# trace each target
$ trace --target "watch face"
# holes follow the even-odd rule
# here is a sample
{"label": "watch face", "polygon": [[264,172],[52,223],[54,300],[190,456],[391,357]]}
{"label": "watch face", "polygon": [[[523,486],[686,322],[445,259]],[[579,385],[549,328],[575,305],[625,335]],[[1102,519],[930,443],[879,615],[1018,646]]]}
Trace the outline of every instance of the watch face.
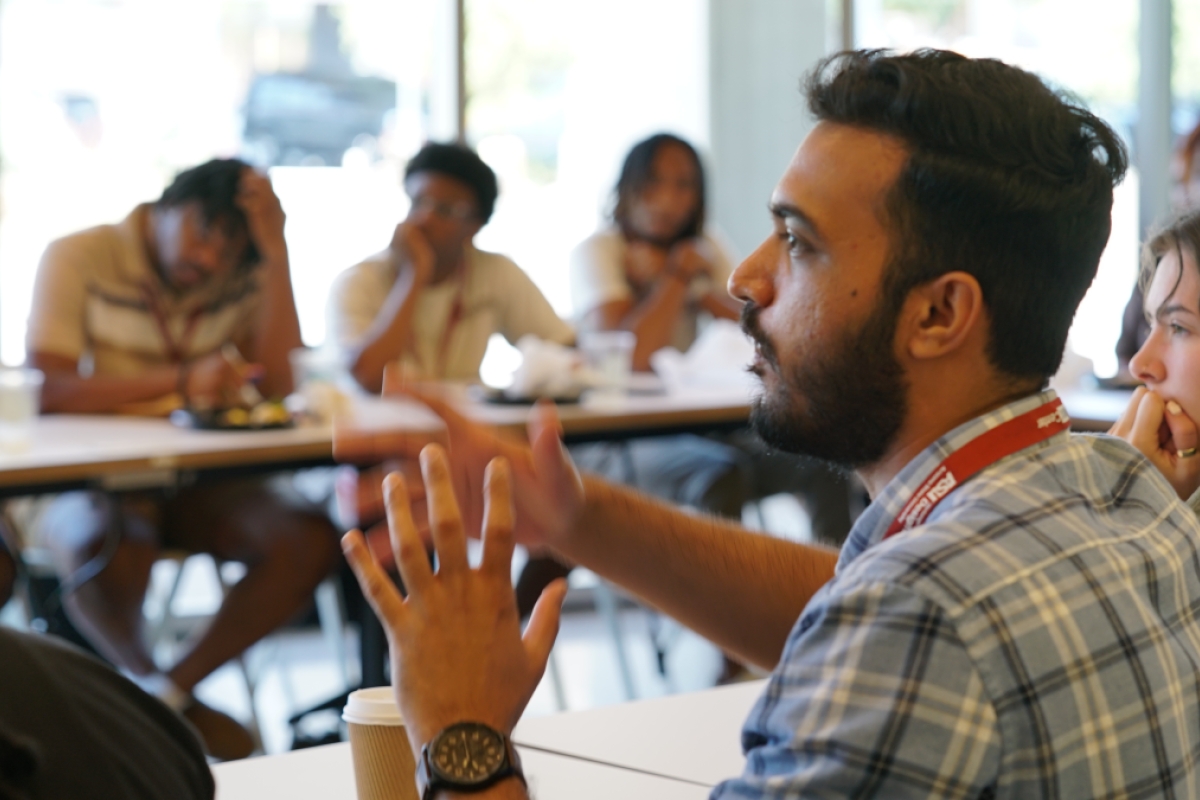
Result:
{"label": "watch face", "polygon": [[450,727],[441,733],[433,743],[430,752],[430,761],[437,772],[446,779],[456,784],[469,785],[483,782],[499,770],[505,762],[506,750],[503,738],[494,730],[484,725],[475,723],[462,723]]}

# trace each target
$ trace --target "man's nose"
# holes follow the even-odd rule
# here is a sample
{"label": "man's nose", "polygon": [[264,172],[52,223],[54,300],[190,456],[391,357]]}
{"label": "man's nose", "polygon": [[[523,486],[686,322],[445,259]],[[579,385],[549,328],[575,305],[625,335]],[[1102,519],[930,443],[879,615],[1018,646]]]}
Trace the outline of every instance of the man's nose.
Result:
{"label": "man's nose", "polygon": [[223,259],[221,249],[215,245],[206,243],[194,247],[188,255],[187,260],[207,273],[214,273],[221,269]]}
{"label": "man's nose", "polygon": [[752,302],[760,308],[770,305],[774,297],[771,250],[772,241],[770,237],[734,269],[729,278],[727,287],[730,295],[743,302]]}

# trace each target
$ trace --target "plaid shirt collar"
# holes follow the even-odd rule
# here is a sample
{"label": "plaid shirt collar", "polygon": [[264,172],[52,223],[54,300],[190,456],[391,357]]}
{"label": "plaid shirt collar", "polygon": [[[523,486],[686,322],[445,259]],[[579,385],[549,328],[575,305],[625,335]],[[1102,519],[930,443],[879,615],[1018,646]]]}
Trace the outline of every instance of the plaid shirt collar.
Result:
{"label": "plaid shirt collar", "polygon": [[[951,454],[982,434],[1013,418],[1051,401],[1058,395],[1052,390],[1046,390],[1007,404],[961,425],[946,433],[914,458],[897,474],[857,520],[841,549],[836,571],[838,573],[869,548],[881,542],[887,529],[925,478]],[[936,508],[927,521],[932,522],[938,517]],[[1050,442],[1069,435],[1065,432],[1051,438]]]}

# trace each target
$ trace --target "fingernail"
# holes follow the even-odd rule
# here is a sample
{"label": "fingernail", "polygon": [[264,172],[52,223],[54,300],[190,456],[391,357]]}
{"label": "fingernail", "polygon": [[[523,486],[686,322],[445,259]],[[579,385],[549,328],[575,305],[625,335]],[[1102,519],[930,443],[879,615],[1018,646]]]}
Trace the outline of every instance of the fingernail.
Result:
{"label": "fingernail", "polygon": [[1182,409],[1180,405],[1175,401],[1171,399],[1166,405],[1168,412],[1173,415],[1178,415],[1182,413]]}

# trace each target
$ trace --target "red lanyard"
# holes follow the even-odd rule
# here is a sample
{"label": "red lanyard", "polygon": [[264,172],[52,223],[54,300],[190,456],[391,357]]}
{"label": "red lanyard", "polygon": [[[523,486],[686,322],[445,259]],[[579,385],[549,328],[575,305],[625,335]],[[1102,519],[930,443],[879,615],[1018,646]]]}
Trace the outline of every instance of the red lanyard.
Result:
{"label": "red lanyard", "polygon": [[949,456],[927,477],[910,498],[884,535],[884,539],[924,523],[936,506],[957,487],[983,469],[1010,455],[1069,429],[1070,419],[1060,399],[1056,399],[1003,423],[977,437]]}
{"label": "red lanyard", "polygon": [[182,336],[177,341],[172,335],[169,328],[168,321],[161,307],[157,293],[148,284],[142,284],[141,288],[144,299],[157,325],[168,358],[175,363],[181,364],[187,359],[188,349],[198,323],[204,312],[204,307],[195,309],[187,318]]}

